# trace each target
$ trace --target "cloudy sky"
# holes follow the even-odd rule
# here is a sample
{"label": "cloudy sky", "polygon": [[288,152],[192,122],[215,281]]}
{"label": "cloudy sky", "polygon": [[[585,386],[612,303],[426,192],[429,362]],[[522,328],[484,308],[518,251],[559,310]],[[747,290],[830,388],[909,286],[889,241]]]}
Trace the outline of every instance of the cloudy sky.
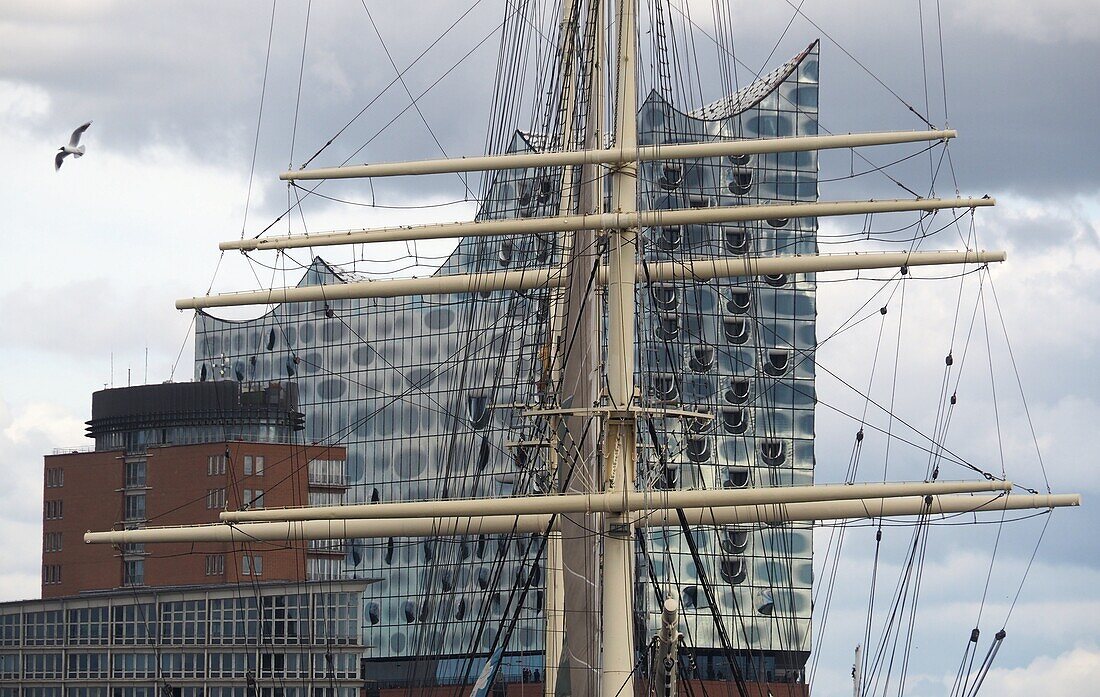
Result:
{"label": "cloudy sky", "polygon": [[[278,4],[267,61],[271,7],[267,3],[8,2],[0,6],[0,196],[4,250],[0,258],[0,462],[7,484],[0,493],[0,527],[9,541],[0,557],[0,601],[38,595],[42,454],[82,444],[92,390],[191,376],[190,317],[171,306],[177,297],[271,284],[273,273],[236,255],[218,256],[217,242],[261,231],[285,210],[288,193],[275,176],[289,165],[299,166],[351,120],[352,124],[313,163],[319,165],[481,153],[485,146],[501,19],[515,1],[389,3],[349,0],[315,3],[306,24],[305,2]],[[1045,488],[1018,385],[1022,385],[1052,488],[1085,494],[1085,509],[1056,511],[1007,628],[1008,636],[986,687],[990,694],[1080,693],[1100,679],[1100,544],[1093,533],[1100,521],[1090,504],[1100,489],[1089,436],[1100,418],[1098,402],[1100,225],[1100,134],[1093,123],[1099,110],[1100,16],[1087,0],[977,2],[804,1],[800,17],[786,0],[729,2],[741,82],[795,53],[815,38],[822,38],[822,126],[834,132],[921,128],[905,104],[961,132],[949,152],[961,192],[996,196],[999,205],[976,216],[978,246],[1008,250],[1010,258],[979,286],[977,273],[964,281],[906,282],[904,307],[895,293],[885,320],[877,314],[822,346],[819,364],[887,405],[924,435],[933,432],[945,353],[967,354],[947,445],[970,461],[1029,485]],[[982,652],[1006,615],[1045,518],[1006,524],[997,543],[997,525],[932,530],[910,666],[910,695],[948,691],[970,629],[980,620]],[[472,213],[460,180],[444,177],[424,183],[326,185],[332,196],[389,207],[363,207],[313,201],[279,231],[460,219]],[[851,649],[862,640],[874,544],[871,530],[850,530],[816,677],[819,695],[846,694]],[[842,479],[857,425],[833,408],[860,414],[866,400],[823,371],[819,388],[819,480]],[[829,336],[882,283],[862,282],[821,286],[819,337]],[[822,185],[822,198],[904,196],[889,179],[876,175]],[[91,118],[86,157],[53,172],[52,154],[74,127]],[[887,528],[879,576],[892,589],[910,528]],[[926,461],[916,450],[894,445],[890,477],[922,477]],[[918,158],[894,170],[896,177],[923,194],[929,190],[928,159]],[[868,435],[860,478],[881,478],[885,440]],[[822,157],[823,181],[868,166],[845,153]],[[695,38],[702,76],[713,76],[715,51],[701,32]],[[959,248],[959,233],[951,226],[924,248]],[[827,222],[823,235],[861,229],[861,220]],[[692,20],[709,32],[712,11],[692,1]],[[956,186],[946,169],[936,180],[935,193],[951,196]],[[879,165],[913,148],[865,153]],[[359,250],[359,259],[384,258],[394,250]],[[872,406],[868,422],[885,429],[888,419]],[[384,87],[431,45],[399,84]],[[984,605],[981,599],[995,543],[997,552]],[[870,358],[878,344],[882,358],[871,379]],[[546,41],[532,30],[532,57]],[[249,195],[254,143],[258,139],[255,175]],[[450,203],[419,211],[393,207]],[[424,91],[417,110],[401,111]]]}

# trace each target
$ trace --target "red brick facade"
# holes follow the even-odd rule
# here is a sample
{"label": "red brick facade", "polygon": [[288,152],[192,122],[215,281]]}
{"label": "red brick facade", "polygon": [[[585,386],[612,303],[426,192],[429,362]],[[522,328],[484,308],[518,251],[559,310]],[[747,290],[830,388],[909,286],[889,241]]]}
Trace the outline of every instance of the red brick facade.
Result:
{"label": "red brick facade", "polygon": [[[312,460],[345,460],[345,448],[245,442],[225,442],[196,445],[150,447],[146,455],[127,455],[121,450],[54,455],[45,457],[43,524],[43,598],[61,597],[89,590],[122,587],[126,561],[143,561],[143,586],[235,583],[239,581],[305,581],[306,577],[306,544],[258,543],[247,546],[224,544],[152,544],[123,557],[122,550],[105,545],[84,545],[83,534],[89,530],[122,529],[128,522],[152,526],[216,522],[223,503],[230,510],[240,509],[247,490],[253,499],[260,490],[264,507],[302,506],[309,503],[308,463]],[[145,461],[144,486],[133,484],[140,479],[140,462]],[[144,500],[144,516],[140,517],[141,496]],[[246,457],[252,473],[245,475]],[[129,462],[131,479],[126,481]]]}

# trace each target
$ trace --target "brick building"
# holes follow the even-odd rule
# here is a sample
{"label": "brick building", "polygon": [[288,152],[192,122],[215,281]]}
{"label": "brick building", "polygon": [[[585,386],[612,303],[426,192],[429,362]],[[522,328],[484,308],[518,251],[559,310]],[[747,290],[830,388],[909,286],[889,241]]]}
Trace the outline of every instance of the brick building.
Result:
{"label": "brick building", "polygon": [[227,381],[148,385],[95,392],[87,434],[97,443],[91,452],[74,451],[46,456],[44,468],[42,597],[53,598],[109,588],[234,583],[241,581],[304,581],[339,577],[344,554],[342,544],[258,543],[245,547],[225,543],[200,545],[173,544],[119,548],[83,544],[84,531],[217,522],[220,510],[343,503],[346,487],[346,453],[343,447],[298,444],[294,437],[302,427],[295,386],[273,383],[255,387]]}

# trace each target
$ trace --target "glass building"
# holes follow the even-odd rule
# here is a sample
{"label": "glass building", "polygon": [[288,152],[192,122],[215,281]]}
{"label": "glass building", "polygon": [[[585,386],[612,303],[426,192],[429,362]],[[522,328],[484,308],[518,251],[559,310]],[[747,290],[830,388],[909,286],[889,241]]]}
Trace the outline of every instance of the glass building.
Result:
{"label": "glass building", "polygon": [[[195,379],[280,380],[296,382],[309,443],[346,445],[350,502],[514,496],[550,490],[539,442],[545,440],[545,425],[522,414],[544,396],[549,293],[543,290],[282,304],[254,321],[227,321],[200,312],[197,323]],[[639,489],[768,487],[811,483],[814,463],[815,278],[799,275],[638,284],[636,333],[638,382],[643,403],[711,413],[714,419],[652,419],[639,424]],[[365,655],[383,672],[409,658],[443,656],[428,669],[440,682],[473,681],[484,657],[507,635],[507,650],[533,672],[542,669],[543,596],[537,535],[500,535],[465,538],[357,540],[348,545],[346,576],[380,578],[366,589]],[[655,632],[659,618],[655,588],[680,594],[687,643],[697,651],[700,678],[730,674],[715,623],[719,616],[748,677],[796,677],[810,648],[811,531],[809,526],[697,527],[691,536],[704,568],[697,568],[675,520],[638,538],[637,607],[646,632]],[[641,106],[638,124],[641,145],[817,134],[818,52],[815,43],[779,69],[721,101],[685,114],[654,92]],[[640,208],[653,210],[817,200],[816,152],[643,163],[639,184]],[[642,230],[640,248],[645,262],[817,253],[816,219],[775,219],[755,223],[653,227]],[[560,238],[550,234],[463,239],[439,274],[532,269],[560,264]],[[483,220],[557,215],[563,171],[547,168],[505,171],[494,176],[479,216]],[[316,258],[299,285],[338,285],[355,277]],[[543,139],[517,133],[512,151],[538,150]]]}

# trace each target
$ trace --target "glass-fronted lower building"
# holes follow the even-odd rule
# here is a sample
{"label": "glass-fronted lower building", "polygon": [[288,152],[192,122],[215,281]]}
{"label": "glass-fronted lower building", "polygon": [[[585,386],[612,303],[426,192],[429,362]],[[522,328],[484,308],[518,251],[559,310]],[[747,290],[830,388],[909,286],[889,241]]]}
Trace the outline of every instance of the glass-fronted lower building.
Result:
{"label": "glass-fronted lower building", "polygon": [[361,600],[368,581],[317,582],[124,589],[55,599],[0,603],[0,697],[357,697],[362,694],[361,660],[364,649]]}
{"label": "glass-fronted lower building", "polygon": [[[496,497],[548,492],[552,487],[545,460],[546,424],[524,413],[546,400],[549,290],[537,290],[282,304],[256,320],[231,322],[200,312],[196,332],[196,379],[281,380],[296,383],[309,443],[346,446],[350,501],[364,502],[461,497]],[[637,374],[641,404],[710,413],[710,419],[652,418],[640,423],[639,489],[768,487],[811,483],[813,474],[815,295],[814,275],[800,274],[696,281],[690,279],[638,285]],[[503,644],[532,673],[541,669],[544,594],[538,536],[514,534],[462,538],[354,540],[345,555],[346,576],[380,578],[366,589],[365,658],[383,673],[418,657],[433,657],[429,668],[414,668],[443,683],[474,679],[484,657]],[[658,621],[657,588],[680,596],[687,638],[701,671],[729,675],[729,648],[750,678],[796,676],[809,650],[811,539],[810,526],[703,526],[686,534],[673,522],[639,537],[636,593],[639,633],[655,631]],[[783,66],[727,98],[688,113],[653,92],[641,107],[638,122],[640,144],[817,135],[818,55],[816,43]],[[639,183],[640,208],[654,210],[817,200],[817,154],[804,152],[643,163]],[[777,218],[744,224],[659,226],[642,230],[643,262],[683,262],[702,257],[743,257],[817,253],[816,218],[787,219]],[[438,274],[532,269],[560,265],[562,239],[556,234],[464,239]],[[557,215],[562,168],[502,171],[493,179],[479,217],[485,220]],[[334,285],[355,276],[316,259],[299,285]],[[549,147],[543,138],[516,134],[513,152]],[[715,622],[722,622],[733,647],[724,647]],[[701,555],[702,569],[691,559],[690,545]]]}

